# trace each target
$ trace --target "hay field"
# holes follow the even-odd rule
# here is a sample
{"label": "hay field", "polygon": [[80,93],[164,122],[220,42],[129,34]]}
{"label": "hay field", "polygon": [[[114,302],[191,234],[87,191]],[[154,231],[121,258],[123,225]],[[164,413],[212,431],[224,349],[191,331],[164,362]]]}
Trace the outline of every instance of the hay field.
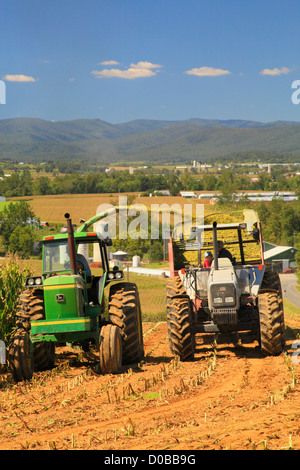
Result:
{"label": "hay field", "polygon": [[[139,193],[107,193],[105,194],[82,194],[34,196],[19,198],[10,198],[9,201],[22,200],[26,200],[36,215],[42,221],[46,221],[50,224],[60,223],[64,223],[64,215],[66,212],[70,213],[73,223],[78,223],[80,218],[87,220],[96,214],[98,206],[102,204],[108,204],[119,205],[119,197],[126,196],[129,204],[142,204],[149,208],[153,204],[167,204],[171,206],[178,203],[182,208],[184,204],[192,204],[193,210],[199,201],[186,199],[178,196],[174,197],[138,197]],[[206,207],[212,207],[207,204]]]}
{"label": "hay field", "polygon": [[[22,199],[27,201],[35,214],[42,221],[47,221],[50,225],[55,224],[65,224],[64,214],[68,212],[71,216],[73,223],[79,225],[81,218],[87,220],[96,214],[98,207],[104,204],[108,204],[116,206],[123,203],[126,196],[128,206],[137,205],[142,205],[153,211],[162,210],[163,205],[171,210],[178,208],[181,213],[181,220],[183,223],[184,206],[187,206],[192,212],[194,218],[196,215],[196,206],[202,205],[204,209],[205,223],[211,224],[213,220],[217,220],[218,224],[236,221],[243,221],[243,210],[234,210],[230,212],[220,212],[218,205],[211,205],[208,200],[187,199],[179,196],[139,197],[139,193],[107,193],[105,194],[78,194],[37,196],[23,197]],[[191,253],[186,253],[186,259],[191,264],[197,264],[196,252]],[[171,211],[170,218],[170,225],[174,226],[174,215]],[[220,234],[226,244],[226,238],[230,235],[227,231],[226,237]],[[11,198],[10,201],[20,200],[20,198]],[[237,256],[236,250],[233,248],[233,255]],[[162,211],[159,215],[160,222],[162,220]],[[188,224],[184,229],[189,231]],[[259,258],[259,252],[255,255]],[[137,211],[136,218],[139,215]]]}
{"label": "hay field", "polygon": [[[104,204],[113,204],[117,199],[118,195],[108,194],[73,194],[67,195],[63,194],[61,195],[31,196],[22,198],[18,198],[18,200],[26,200],[36,215],[42,221],[46,221],[50,224],[63,223],[65,222],[64,215],[66,212],[70,213],[73,222],[78,224],[80,217],[86,220],[95,215],[99,205]],[[17,199],[12,197],[11,201]]]}

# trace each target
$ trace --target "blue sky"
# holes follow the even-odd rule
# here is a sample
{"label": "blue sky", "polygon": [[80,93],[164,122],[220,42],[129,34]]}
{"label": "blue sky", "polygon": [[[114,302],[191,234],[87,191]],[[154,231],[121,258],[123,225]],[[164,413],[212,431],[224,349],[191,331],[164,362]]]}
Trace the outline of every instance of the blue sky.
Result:
{"label": "blue sky", "polygon": [[245,119],[263,121],[289,120],[300,121],[300,105],[292,104],[292,82],[300,79],[300,13],[299,2],[294,0],[64,0],[0,0],[0,80],[5,83],[6,103],[0,105],[0,119],[19,117],[33,117],[56,121],[86,118],[97,118],[113,123],[125,122],[136,119],[184,120],[194,117],[212,119]]}

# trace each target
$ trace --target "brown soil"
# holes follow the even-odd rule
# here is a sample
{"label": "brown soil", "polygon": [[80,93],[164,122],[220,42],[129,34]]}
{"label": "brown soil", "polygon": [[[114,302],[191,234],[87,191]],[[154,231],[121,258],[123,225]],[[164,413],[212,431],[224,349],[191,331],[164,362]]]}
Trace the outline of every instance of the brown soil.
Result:
{"label": "brown soil", "polygon": [[171,356],[168,345],[166,323],[144,324],[145,362],[138,366],[126,367],[119,375],[100,375],[97,370],[97,356],[90,354],[84,356],[80,351],[64,348],[57,350],[57,366],[51,371],[36,373],[30,383],[14,385],[6,374],[0,375],[0,449],[59,449],[138,450],[173,450],[230,449],[234,450],[259,449],[300,449],[300,366],[293,355],[292,343],[300,329],[300,320],[288,323],[287,352],[278,357],[262,358],[257,343],[241,335],[237,338],[218,337],[216,342],[213,335],[197,336],[197,350],[194,362],[180,362]]}

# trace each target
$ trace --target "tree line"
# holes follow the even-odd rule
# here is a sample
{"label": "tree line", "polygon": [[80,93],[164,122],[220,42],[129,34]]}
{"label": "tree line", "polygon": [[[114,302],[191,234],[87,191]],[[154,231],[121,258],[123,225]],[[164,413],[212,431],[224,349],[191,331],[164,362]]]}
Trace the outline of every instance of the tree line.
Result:
{"label": "tree line", "polygon": [[114,171],[110,173],[102,172],[90,172],[85,174],[73,173],[52,177],[42,175],[34,179],[28,170],[17,172],[0,180],[0,195],[7,197],[14,197],[34,195],[113,193],[140,192],[146,195],[154,191],[164,190],[168,189],[173,196],[182,190],[193,191],[229,191],[233,192],[242,190],[271,191],[300,191],[300,176],[286,177],[281,169],[272,171],[270,175],[264,171],[259,174],[256,181],[251,182],[249,176],[234,169],[226,169],[218,175],[208,173],[199,175],[196,170],[184,171],[165,169],[161,172],[140,170],[132,174],[128,171]]}

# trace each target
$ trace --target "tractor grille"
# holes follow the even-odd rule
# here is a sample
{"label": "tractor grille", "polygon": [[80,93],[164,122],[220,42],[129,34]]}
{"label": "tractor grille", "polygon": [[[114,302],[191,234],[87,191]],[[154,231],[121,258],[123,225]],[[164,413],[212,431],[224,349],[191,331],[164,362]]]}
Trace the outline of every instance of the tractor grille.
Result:
{"label": "tractor grille", "polygon": [[225,309],[219,308],[221,309],[213,309],[212,312],[212,318],[214,322],[218,325],[233,325],[237,323],[238,319],[237,309]]}

